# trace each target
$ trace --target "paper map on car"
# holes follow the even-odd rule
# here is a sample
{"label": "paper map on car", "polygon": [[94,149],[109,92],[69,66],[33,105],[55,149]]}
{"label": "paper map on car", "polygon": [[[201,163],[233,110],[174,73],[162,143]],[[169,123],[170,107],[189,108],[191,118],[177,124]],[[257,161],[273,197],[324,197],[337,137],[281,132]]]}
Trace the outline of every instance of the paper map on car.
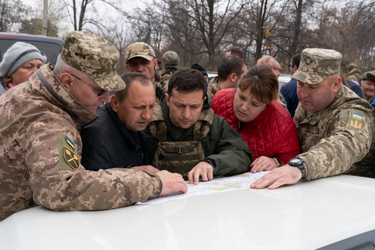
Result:
{"label": "paper map on car", "polygon": [[216,177],[210,181],[204,182],[200,181],[198,185],[190,184],[187,182],[188,192],[182,195],[181,192],[175,192],[165,196],[160,196],[142,203],[139,202],[138,204],[154,204],[172,200],[204,195],[221,192],[242,189],[249,189],[251,184],[265,175],[271,171],[266,171],[258,173],[253,173],[249,172],[234,176],[228,177]]}

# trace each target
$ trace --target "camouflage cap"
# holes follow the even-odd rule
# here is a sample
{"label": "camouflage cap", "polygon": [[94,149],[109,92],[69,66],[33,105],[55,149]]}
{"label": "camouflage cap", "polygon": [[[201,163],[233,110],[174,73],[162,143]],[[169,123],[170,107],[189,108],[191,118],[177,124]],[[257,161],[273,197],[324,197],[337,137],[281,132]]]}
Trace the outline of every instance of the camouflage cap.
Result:
{"label": "camouflage cap", "polygon": [[103,89],[109,91],[118,91],[125,88],[125,83],[116,72],[119,60],[119,53],[115,46],[103,38],[89,32],[75,31],[68,34],[61,49],[61,57],[66,63],[74,68],[87,74],[95,81],[95,83]]}
{"label": "camouflage cap", "polygon": [[355,68],[357,67],[355,63],[350,63],[348,66],[348,71],[350,71]]}
{"label": "camouflage cap", "polygon": [[151,46],[146,43],[142,42],[137,42],[129,45],[127,48],[125,56],[125,60],[126,64],[130,59],[137,57],[141,57],[146,59],[150,61],[155,58],[156,58],[155,53]]}
{"label": "camouflage cap", "polygon": [[340,67],[342,59],[342,55],[338,52],[333,50],[326,49],[312,48],[302,50],[300,65],[298,69],[291,77],[297,80],[309,84],[317,84],[325,80],[328,76],[340,73]]}
{"label": "camouflage cap", "polygon": [[177,66],[179,63],[180,59],[177,53],[173,51],[168,51],[164,53],[162,59],[164,61],[166,66]]}
{"label": "camouflage cap", "polygon": [[375,69],[374,71],[370,71],[366,72],[363,74],[361,79],[363,80],[367,80],[373,82],[375,82]]}

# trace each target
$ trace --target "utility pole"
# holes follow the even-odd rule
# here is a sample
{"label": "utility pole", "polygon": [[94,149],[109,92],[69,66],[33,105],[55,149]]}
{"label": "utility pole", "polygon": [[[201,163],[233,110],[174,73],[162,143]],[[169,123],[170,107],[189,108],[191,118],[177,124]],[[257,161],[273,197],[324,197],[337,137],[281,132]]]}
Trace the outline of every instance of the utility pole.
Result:
{"label": "utility pole", "polygon": [[44,0],[44,5],[43,16],[42,31],[42,35],[47,35],[47,24],[48,8],[48,0]]}

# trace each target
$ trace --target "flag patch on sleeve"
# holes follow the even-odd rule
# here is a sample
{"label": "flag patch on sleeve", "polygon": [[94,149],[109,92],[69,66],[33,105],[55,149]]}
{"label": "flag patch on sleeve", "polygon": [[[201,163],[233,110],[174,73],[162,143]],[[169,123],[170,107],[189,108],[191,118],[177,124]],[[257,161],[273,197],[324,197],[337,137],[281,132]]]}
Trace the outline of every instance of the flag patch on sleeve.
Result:
{"label": "flag patch on sleeve", "polygon": [[359,113],[355,112],[352,112],[349,117],[348,122],[348,126],[353,129],[358,131],[363,129],[365,124],[364,123],[363,115]]}
{"label": "flag patch on sleeve", "polygon": [[76,149],[75,148],[73,141],[71,141],[66,135],[65,137],[66,141],[69,146],[71,146],[72,149]]}

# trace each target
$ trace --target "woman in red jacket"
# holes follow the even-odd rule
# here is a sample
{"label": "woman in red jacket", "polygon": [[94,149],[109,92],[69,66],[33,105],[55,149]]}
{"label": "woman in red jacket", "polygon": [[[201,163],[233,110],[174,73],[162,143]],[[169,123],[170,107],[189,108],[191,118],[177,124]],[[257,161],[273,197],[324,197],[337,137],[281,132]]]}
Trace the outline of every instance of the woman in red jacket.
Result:
{"label": "woman in red jacket", "polygon": [[255,172],[270,170],[285,164],[292,158],[300,153],[300,149],[296,127],[292,119],[287,110],[280,105],[277,100],[279,90],[277,77],[268,67],[260,66],[254,66],[244,75],[236,89],[227,89],[219,91],[215,94],[212,100],[212,108],[216,114],[222,117],[235,129],[239,132],[253,153],[254,160],[248,171]]}

